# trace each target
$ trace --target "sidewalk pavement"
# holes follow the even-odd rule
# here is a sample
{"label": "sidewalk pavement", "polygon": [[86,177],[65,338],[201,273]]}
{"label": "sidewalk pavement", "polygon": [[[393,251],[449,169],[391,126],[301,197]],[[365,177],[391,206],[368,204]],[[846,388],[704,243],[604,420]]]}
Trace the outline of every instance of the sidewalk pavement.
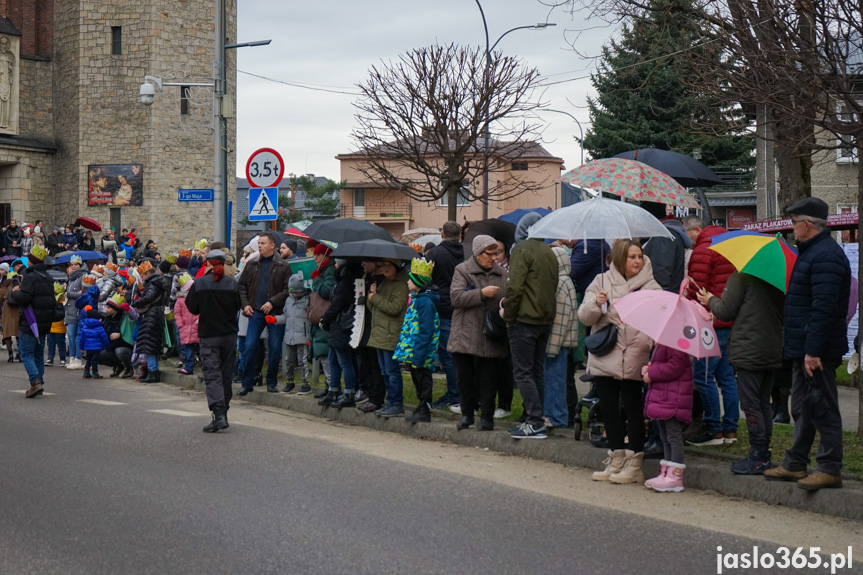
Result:
{"label": "sidewalk pavement", "polygon": [[[432,423],[411,424],[402,418],[384,418],[350,409],[336,410],[318,406],[312,395],[300,396],[295,394],[267,393],[265,387],[256,387],[255,391],[242,398],[235,397],[234,401],[243,401],[297,412],[355,425],[417,437],[488,449],[507,454],[525,456],[583,468],[600,469],[602,460],[607,456],[606,451],[593,447],[588,440],[574,441],[571,429],[553,429],[545,441],[515,440],[506,432],[515,423],[507,421],[498,421],[493,432],[481,432],[471,429],[460,431],[456,429],[453,415],[435,410]],[[789,482],[770,482],[759,476],[735,476],[730,469],[730,464],[735,458],[718,454],[709,456],[687,447],[686,487],[714,491],[726,496],[739,497],[848,519],[863,520],[863,483],[853,475],[843,474],[844,488],[808,492]],[[161,375],[164,383],[204,392],[204,384],[197,375],[184,377],[165,365]],[[645,460],[644,473],[649,477],[658,474],[658,460]],[[856,390],[850,390],[853,394],[856,403]],[[234,385],[235,395],[240,386]],[[586,391],[579,386],[579,393]]]}

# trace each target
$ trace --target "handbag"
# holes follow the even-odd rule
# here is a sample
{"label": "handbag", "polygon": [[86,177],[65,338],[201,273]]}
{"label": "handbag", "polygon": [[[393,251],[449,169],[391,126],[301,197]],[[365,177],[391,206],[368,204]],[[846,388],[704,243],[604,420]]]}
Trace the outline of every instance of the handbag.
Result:
{"label": "handbag", "polygon": [[319,294],[313,291],[310,295],[310,299],[308,315],[309,320],[312,325],[317,326],[330,304],[329,300],[324,298]]}
{"label": "handbag", "polygon": [[484,319],[483,330],[483,334],[490,340],[499,342],[508,341],[507,328],[497,309],[493,308],[487,308]]}
{"label": "handbag", "polygon": [[612,351],[617,344],[618,331],[615,325],[610,323],[601,329],[594,332],[585,338],[584,343],[588,352],[596,356],[602,356],[606,355]]}

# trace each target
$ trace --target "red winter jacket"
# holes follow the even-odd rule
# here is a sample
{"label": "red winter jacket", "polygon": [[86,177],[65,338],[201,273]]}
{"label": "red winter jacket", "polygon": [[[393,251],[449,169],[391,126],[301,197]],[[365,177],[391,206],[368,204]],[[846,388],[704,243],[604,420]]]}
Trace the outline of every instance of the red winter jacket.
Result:
{"label": "red winter jacket", "polygon": [[[720,297],[730,276],[736,269],[725,257],[713,250],[709,250],[712,238],[717,235],[728,232],[723,226],[711,225],[703,229],[698,236],[689,263],[688,274],[698,285],[694,285],[690,282],[687,296],[694,301],[698,287],[703,287],[715,296]],[[714,320],[714,328],[731,328],[732,322]]]}

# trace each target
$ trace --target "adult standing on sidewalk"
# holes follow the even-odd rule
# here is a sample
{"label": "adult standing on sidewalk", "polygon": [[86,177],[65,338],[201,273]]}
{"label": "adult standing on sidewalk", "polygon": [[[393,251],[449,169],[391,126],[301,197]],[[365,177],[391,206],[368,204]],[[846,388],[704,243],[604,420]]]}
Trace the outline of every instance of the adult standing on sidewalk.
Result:
{"label": "adult standing on sidewalk", "polygon": [[186,298],[186,305],[191,313],[199,316],[198,329],[202,367],[206,388],[206,396],[213,420],[209,425],[203,428],[203,432],[212,433],[229,427],[227,416],[232,396],[231,380],[235,361],[236,345],[236,336],[238,329],[238,312],[241,308],[241,300],[236,280],[232,277],[224,274],[226,254],[220,250],[213,250],[206,253],[207,263],[212,267],[204,276],[195,281]]}
{"label": "adult standing on sidewalk", "polygon": [[[728,360],[727,348],[730,336],[731,323],[716,318],[713,323],[721,353],[721,357],[713,357],[696,360],[693,366],[693,379],[705,412],[702,427],[692,436],[687,438],[688,443],[694,445],[716,445],[735,442],[739,416],[739,405],[736,380],[733,369]],[[697,216],[687,216],[683,222],[687,234],[694,244],[689,264],[689,275],[697,285],[690,283],[688,297],[694,300],[698,289],[703,288],[715,296],[721,296],[729,276],[737,270],[724,256],[713,250],[709,250],[713,237],[729,230],[717,225],[705,226],[705,222]]]}
{"label": "adult standing on sidewalk", "polygon": [[[793,360],[792,377],[791,412],[795,422],[792,447],[787,449],[781,466],[765,471],[764,475],[769,480],[797,481],[798,487],[808,490],[842,487],[841,471],[843,454],[843,440],[835,373],[847,349],[846,320],[850,290],[850,265],[842,248],[833,240],[827,227],[828,205],[818,198],[805,198],[785,210],[791,217],[799,254],[791,275],[785,302],[784,357]],[[816,431],[821,438],[816,454],[817,468],[811,475],[806,472]]]}
{"label": "adult standing on sidewalk", "polygon": [[781,291],[764,281],[749,274],[736,272],[729,277],[721,298],[705,291],[697,293],[698,300],[709,308],[716,318],[725,321],[733,321],[728,348],[729,361],[736,370],[738,389],[741,407],[745,415],[750,445],[748,457],[732,464],[733,473],[747,475],[760,475],[770,468],[771,457],[772,419],[771,395],[774,379],[774,370],[782,367],[782,340],[776,336],[782,332],[784,296]]}
{"label": "adult standing on sidewalk", "polygon": [[289,294],[289,280],[292,272],[289,264],[276,253],[276,236],[271,232],[264,232],[257,238],[260,257],[256,260],[247,262],[239,281],[239,293],[243,313],[249,320],[243,356],[242,379],[242,388],[238,395],[243,396],[252,391],[256,375],[255,371],[255,358],[263,330],[267,329],[268,366],[266,380],[268,392],[278,392],[277,379],[285,328],[284,324],[268,324],[265,317],[275,310],[277,315],[283,310],[285,302]]}
{"label": "adult standing on sidewalk", "polygon": [[[30,387],[25,394],[25,398],[35,397],[43,393],[44,355],[45,340],[54,320],[55,303],[53,281],[47,272],[47,268],[43,262],[48,253],[46,249],[40,246],[34,246],[28,257],[31,266],[25,271],[20,285],[13,287],[8,297],[8,303],[21,308],[18,324],[20,332],[19,343],[19,354],[29,377]],[[32,318],[28,319],[29,311],[32,311]]]}
{"label": "adult standing on sidewalk", "polygon": [[438,308],[440,323],[440,337],[438,351],[438,356],[442,369],[446,376],[447,390],[445,394],[431,405],[435,408],[445,408],[459,404],[459,393],[456,370],[451,353],[447,350],[454,310],[451,300],[450,291],[453,280],[455,268],[464,261],[464,250],[460,242],[461,228],[455,221],[448,221],[441,227],[441,236],[443,241],[437,246],[428,251],[426,258],[434,263],[434,268],[432,272],[432,284],[436,286],[440,301]]}
{"label": "adult standing on sidewalk", "polygon": [[535,212],[530,212],[521,218],[515,233],[516,245],[511,254],[506,289],[506,297],[503,302],[504,319],[508,327],[508,334],[515,382],[522,396],[526,419],[524,423],[510,430],[512,437],[518,439],[528,438],[545,439],[547,435],[543,414],[544,380],[544,367],[547,343],[556,312],[556,302],[555,295],[558,283],[558,262],[551,250],[541,239],[528,239],[528,229],[542,217]]}
{"label": "adult standing on sidewalk", "polygon": [[82,281],[88,270],[83,265],[81,257],[77,255],[73,255],[67,268],[68,272],[68,279],[66,292],[65,313],[64,321],[67,329],[69,349],[69,360],[66,367],[71,370],[83,369],[84,365],[81,359],[81,352],[78,343],[79,311],[75,304],[76,300],[81,296],[84,290]]}

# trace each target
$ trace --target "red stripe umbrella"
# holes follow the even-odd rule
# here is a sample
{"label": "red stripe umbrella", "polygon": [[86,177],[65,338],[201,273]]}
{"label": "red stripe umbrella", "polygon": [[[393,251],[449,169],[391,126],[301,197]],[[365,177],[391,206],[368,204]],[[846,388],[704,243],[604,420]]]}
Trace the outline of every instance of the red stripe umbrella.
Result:
{"label": "red stripe umbrella", "polygon": [[307,235],[296,227],[292,226],[283,232],[287,235],[298,238],[303,239],[310,239]]}
{"label": "red stripe umbrella", "polygon": [[99,223],[92,219],[87,217],[76,217],[76,223],[89,230],[98,232],[103,230]]}

